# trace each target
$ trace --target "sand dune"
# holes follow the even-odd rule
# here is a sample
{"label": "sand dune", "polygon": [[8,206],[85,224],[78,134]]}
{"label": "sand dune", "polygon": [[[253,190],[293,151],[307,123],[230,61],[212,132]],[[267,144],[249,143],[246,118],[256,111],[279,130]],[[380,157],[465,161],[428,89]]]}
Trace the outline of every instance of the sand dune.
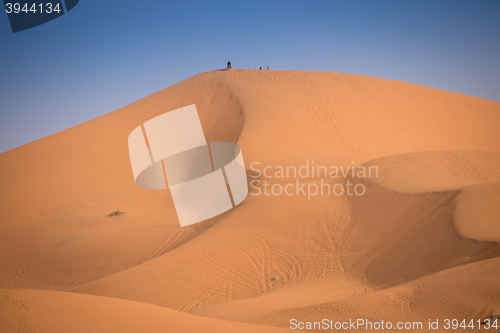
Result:
{"label": "sand dune", "polygon": [[[322,318],[419,321],[455,319],[481,320],[500,310],[500,261],[498,206],[500,195],[500,103],[402,82],[355,75],[321,72],[231,70],[202,73],[106,115],[7,152],[0,155],[0,272],[1,310],[5,319],[0,324],[14,332],[28,327],[41,332],[68,331],[70,320],[78,320],[81,331],[107,330],[189,332],[205,327],[205,331],[266,331],[237,322],[266,325],[271,333],[278,327],[289,328],[289,319],[318,320]],[[169,191],[142,189],[134,184],[126,140],[133,128],[158,115],[189,104],[196,104],[207,141],[235,142],[241,147],[250,180],[260,181],[240,206],[212,219],[180,229]],[[360,180],[353,177],[330,179],[317,174],[299,181],[306,186],[319,186],[323,183],[345,185],[348,180],[365,186],[365,195],[279,195],[255,195],[265,182],[283,185],[295,179],[267,174],[252,179],[267,166],[272,171],[281,166],[299,168],[306,165],[346,168],[356,166],[377,167],[378,176]],[[116,209],[126,211],[123,215],[108,217]],[[57,309],[50,315],[44,307]]]}
{"label": "sand dune", "polygon": [[0,298],[2,305],[0,312],[0,327],[3,332],[84,332],[191,332],[284,332],[289,330],[273,327],[231,322],[191,315],[152,305],[109,298],[55,291],[16,290],[0,289]]}

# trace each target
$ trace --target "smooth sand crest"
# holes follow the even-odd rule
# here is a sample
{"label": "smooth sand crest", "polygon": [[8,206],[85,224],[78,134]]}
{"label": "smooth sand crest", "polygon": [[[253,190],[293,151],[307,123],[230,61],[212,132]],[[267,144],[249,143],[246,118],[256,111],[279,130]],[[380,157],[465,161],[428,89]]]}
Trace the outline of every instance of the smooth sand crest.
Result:
{"label": "smooth sand crest", "polygon": [[388,156],[376,159],[363,164],[367,168],[376,166],[379,172],[378,177],[373,176],[369,179],[374,183],[386,188],[403,193],[418,193],[456,190],[471,185],[500,182],[500,152],[472,151],[425,151]]}
{"label": "smooth sand crest", "polygon": [[[39,308],[52,304],[63,312],[66,297],[76,304],[94,304],[98,307],[140,308],[139,313],[164,310],[167,317],[185,318],[173,310],[222,319],[284,327],[294,316],[309,320],[323,318],[407,320],[485,318],[499,309],[498,286],[500,248],[496,234],[487,230],[499,227],[494,196],[499,181],[500,103],[412,84],[356,75],[322,72],[231,70],[202,73],[106,115],[7,152],[0,154],[0,287],[9,295],[9,304],[32,298]],[[158,115],[193,103],[197,106],[207,142],[237,142],[244,155],[249,181],[267,166],[302,166],[308,161],[316,165],[333,166],[371,165],[379,167],[379,179],[350,179],[366,186],[366,193],[361,196],[249,195],[238,207],[212,219],[180,229],[169,190],[144,190],[134,184],[126,140],[133,128]],[[119,320],[91,316],[83,321],[130,331],[134,317],[119,326]],[[41,331],[65,330],[67,322],[54,318]],[[279,183],[290,181],[261,175],[258,188],[263,190],[262,182]],[[75,294],[48,292],[49,297],[20,289],[71,291]],[[313,177],[300,180],[306,185],[319,183],[322,179]],[[349,179],[324,179],[329,182],[343,184]],[[209,327],[226,329],[222,320]],[[123,215],[107,216],[116,209],[125,211]],[[30,318],[27,322],[35,329],[39,323]]]}

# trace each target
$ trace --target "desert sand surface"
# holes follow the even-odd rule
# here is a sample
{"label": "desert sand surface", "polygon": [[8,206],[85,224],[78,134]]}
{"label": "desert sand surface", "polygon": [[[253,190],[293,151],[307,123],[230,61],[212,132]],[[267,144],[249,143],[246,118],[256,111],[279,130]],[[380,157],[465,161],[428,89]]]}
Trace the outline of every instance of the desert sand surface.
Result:
{"label": "desert sand surface", "polygon": [[[426,331],[428,321],[438,321],[444,333],[444,319],[473,320],[476,325],[500,309],[500,103],[399,81],[330,72],[314,72],[234,69],[201,73],[111,113],[12,150],[0,155],[0,332],[290,332],[290,319],[311,323],[326,318],[336,321],[422,322]],[[258,179],[247,198],[238,207],[204,222],[180,228],[169,190],[146,190],[134,184],[126,139],[133,129],[155,116],[195,103],[208,142],[237,142],[243,154],[249,183]],[[364,195],[264,195],[263,184],[295,184],[295,177],[277,178],[273,172],[263,173],[265,167],[275,171],[279,166],[299,168],[306,165],[375,168],[377,173],[362,179],[350,176],[333,178],[318,173],[299,180],[306,186],[352,182],[364,185]],[[107,216],[115,210],[124,210],[123,215]],[[320,329],[303,330],[311,332],[329,331]]]}
{"label": "desert sand surface", "polygon": [[152,305],[124,300],[57,291],[14,290],[2,289],[0,295],[2,302],[2,316],[0,320],[2,327],[2,332],[103,332],[261,332],[285,332],[289,330],[266,326],[247,324],[200,317]]}

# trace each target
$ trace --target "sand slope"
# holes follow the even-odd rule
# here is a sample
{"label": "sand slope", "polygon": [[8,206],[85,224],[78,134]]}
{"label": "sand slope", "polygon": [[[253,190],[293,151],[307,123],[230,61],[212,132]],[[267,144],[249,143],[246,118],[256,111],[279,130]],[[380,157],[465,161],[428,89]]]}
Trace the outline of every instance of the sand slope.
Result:
{"label": "sand slope", "polygon": [[491,286],[495,284],[500,273],[499,257],[484,262],[466,265],[447,270],[392,288],[380,290],[366,289],[360,284],[350,282],[344,278],[328,283],[313,284],[281,293],[277,293],[233,302],[219,304],[193,311],[197,315],[251,323],[287,326],[291,318],[300,318],[312,321],[321,321],[324,317],[346,322],[353,318],[361,318],[373,322],[382,320],[396,322],[416,321],[426,323],[431,319],[459,318],[476,321],[491,315],[491,309],[500,307],[500,292],[491,292]]}
{"label": "sand slope", "polygon": [[[13,311],[42,331],[65,331],[67,321],[54,319],[43,325],[11,304],[32,299],[41,309],[49,303],[65,313],[64,302],[74,302],[76,308],[101,307],[140,313],[158,313],[152,324],[163,328],[162,316],[175,319],[181,326],[192,317],[172,310],[221,319],[286,327],[291,318],[314,320],[323,317],[350,319],[423,320],[452,316],[483,319],[500,309],[498,280],[500,264],[498,205],[500,194],[500,103],[401,82],[344,74],[321,72],[231,70],[202,73],[106,115],[0,155],[0,286],[3,290],[2,311]],[[207,141],[237,142],[241,146],[249,176],[257,174],[250,164],[261,170],[266,166],[303,166],[306,162],[329,166],[377,166],[378,177],[358,181],[366,186],[366,195],[358,196],[250,196],[237,208],[202,223],[180,229],[169,191],[139,189],[134,183],[128,155],[127,136],[143,122],[165,112],[193,103],[197,106]],[[129,331],[144,322],[137,315],[120,323],[121,317],[101,317],[90,315],[100,326]],[[230,323],[208,320],[214,329],[233,329]],[[275,183],[291,181],[261,176],[260,181]],[[307,184],[318,184],[323,180],[315,176],[302,181]],[[126,212],[123,216],[106,216],[117,208]],[[69,291],[73,293],[29,291],[25,289]],[[329,179],[330,183],[345,183],[346,179]]]}
{"label": "sand slope", "polygon": [[0,328],[2,332],[83,332],[87,333],[94,332],[222,332],[284,332],[288,330],[278,328],[246,324],[201,317],[187,314],[147,304],[116,299],[56,291],[14,290],[0,290],[0,300],[2,305],[0,309]]}

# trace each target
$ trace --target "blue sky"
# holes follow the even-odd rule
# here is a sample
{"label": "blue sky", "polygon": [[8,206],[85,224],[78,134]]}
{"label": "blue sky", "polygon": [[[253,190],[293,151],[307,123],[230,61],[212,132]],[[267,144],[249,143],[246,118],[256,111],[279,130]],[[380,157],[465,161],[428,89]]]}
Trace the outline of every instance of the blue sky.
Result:
{"label": "blue sky", "polygon": [[73,10],[57,19],[29,30],[12,34],[6,14],[0,13],[0,153],[105,114],[201,72],[221,68],[231,59],[234,68],[255,68],[269,65],[271,69],[331,71],[366,75],[410,82],[484,98],[500,101],[500,1],[335,1],[184,1],[174,2],[162,0],[82,0]]}

